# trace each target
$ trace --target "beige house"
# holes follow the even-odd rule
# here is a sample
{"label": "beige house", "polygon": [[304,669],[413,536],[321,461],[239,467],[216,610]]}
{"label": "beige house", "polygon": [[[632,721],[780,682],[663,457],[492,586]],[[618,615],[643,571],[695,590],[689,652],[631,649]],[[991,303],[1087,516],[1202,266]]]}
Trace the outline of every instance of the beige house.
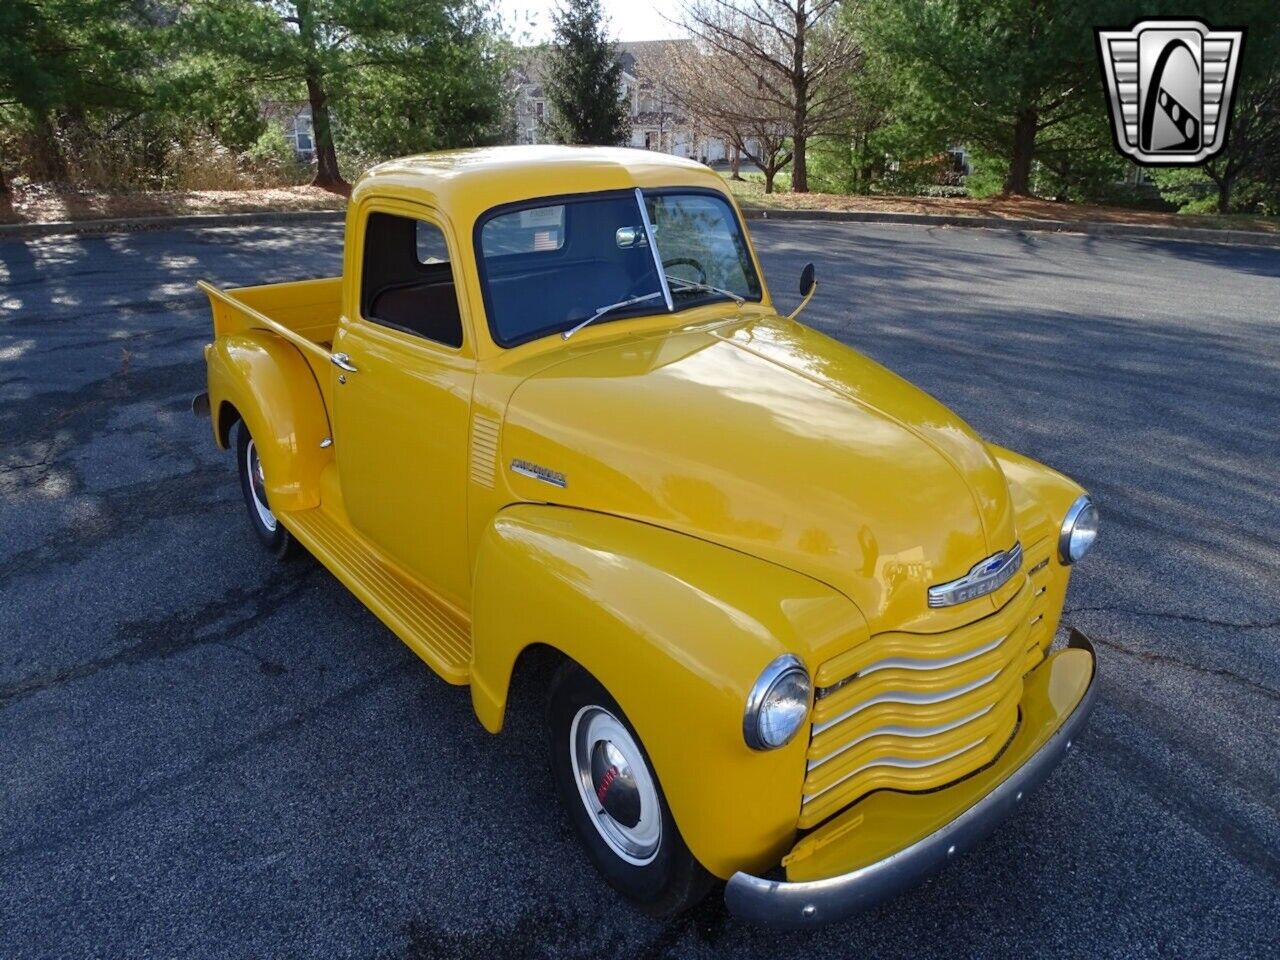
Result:
{"label": "beige house", "polygon": [[294,149],[296,158],[300,161],[311,161],[315,154],[314,134],[310,104],[306,101],[264,101],[259,105],[263,119],[280,127],[286,139]]}
{"label": "beige house", "polygon": [[[678,109],[657,79],[661,65],[672,46],[692,43],[686,39],[618,43],[619,55],[622,66],[622,94],[629,107],[631,126],[630,146],[658,151],[714,164],[728,161],[731,148],[725,141],[702,130]],[[541,127],[548,108],[541,81],[541,73],[546,47],[526,48],[516,75],[515,124],[517,143],[539,143],[544,137]]]}

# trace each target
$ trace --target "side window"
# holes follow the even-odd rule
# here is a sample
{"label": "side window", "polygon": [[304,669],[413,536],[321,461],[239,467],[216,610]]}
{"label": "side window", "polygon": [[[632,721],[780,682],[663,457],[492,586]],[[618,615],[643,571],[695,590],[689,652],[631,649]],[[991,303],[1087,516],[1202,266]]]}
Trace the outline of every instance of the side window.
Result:
{"label": "side window", "polygon": [[365,233],[361,287],[361,312],[365,319],[452,347],[460,347],[463,339],[462,326],[447,245],[443,234],[437,226],[426,221],[376,211],[368,216]]}
{"label": "side window", "polygon": [[438,227],[425,221],[414,221],[416,230],[416,246],[417,258],[420,264],[449,264],[449,256],[446,243],[443,234]]}

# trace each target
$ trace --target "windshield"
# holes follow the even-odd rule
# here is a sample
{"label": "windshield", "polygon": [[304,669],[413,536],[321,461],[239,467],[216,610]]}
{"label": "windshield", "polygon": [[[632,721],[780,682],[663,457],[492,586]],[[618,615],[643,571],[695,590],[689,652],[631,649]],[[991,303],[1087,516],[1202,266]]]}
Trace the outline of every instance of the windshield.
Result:
{"label": "windshield", "polygon": [[[629,192],[566,198],[555,203],[502,208],[482,218],[477,229],[477,249],[487,313],[495,341],[508,348],[546,335],[568,331],[588,321],[601,323],[628,316],[666,312],[665,296],[636,195]],[[759,301],[762,291],[738,220],[731,206],[716,194],[685,191],[660,191],[643,195],[675,310],[728,297]]]}

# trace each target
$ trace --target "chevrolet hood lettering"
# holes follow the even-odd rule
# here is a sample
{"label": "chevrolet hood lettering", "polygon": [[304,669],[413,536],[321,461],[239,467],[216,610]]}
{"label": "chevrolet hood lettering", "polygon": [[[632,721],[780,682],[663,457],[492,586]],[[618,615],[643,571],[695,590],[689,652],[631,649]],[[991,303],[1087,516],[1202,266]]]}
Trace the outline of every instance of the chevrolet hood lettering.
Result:
{"label": "chevrolet hood lettering", "polygon": [[740,320],[604,342],[591,351],[560,358],[526,378],[510,399],[503,429],[503,459],[548,464],[576,479],[571,488],[558,490],[512,477],[516,490],[525,496],[633,518],[716,542],[812,576],[849,596],[875,629],[945,629],[981,612],[976,603],[953,615],[927,607],[927,588],[966,575],[977,557],[988,557],[1017,540],[1007,481],[980,438],[950,410],[887,370],[812,330],[782,318]]}
{"label": "chevrolet hood lettering", "polygon": [[996,554],[981,561],[962,577],[949,582],[933,586],[928,589],[928,605],[932,608],[949,607],[985,596],[997,590],[1006,583],[1022,568],[1023,556],[1021,544],[1016,542],[1009,550]]}

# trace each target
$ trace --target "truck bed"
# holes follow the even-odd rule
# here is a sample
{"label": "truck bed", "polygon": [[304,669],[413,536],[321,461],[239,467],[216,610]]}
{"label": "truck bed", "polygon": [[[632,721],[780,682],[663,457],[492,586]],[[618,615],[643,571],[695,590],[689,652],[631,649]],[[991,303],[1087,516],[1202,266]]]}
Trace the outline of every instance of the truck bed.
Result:
{"label": "truck bed", "polygon": [[326,278],[259,285],[219,290],[225,300],[212,299],[214,329],[218,337],[261,326],[252,313],[235,309],[226,300],[247,308],[329,350],[341,308],[341,277]]}
{"label": "truck bed", "polygon": [[209,296],[216,338],[254,330],[265,330],[284,338],[298,348],[315,373],[327,408],[330,398],[328,394],[330,352],[341,308],[342,277],[334,277],[236,288],[224,290],[202,280],[198,285]]}

